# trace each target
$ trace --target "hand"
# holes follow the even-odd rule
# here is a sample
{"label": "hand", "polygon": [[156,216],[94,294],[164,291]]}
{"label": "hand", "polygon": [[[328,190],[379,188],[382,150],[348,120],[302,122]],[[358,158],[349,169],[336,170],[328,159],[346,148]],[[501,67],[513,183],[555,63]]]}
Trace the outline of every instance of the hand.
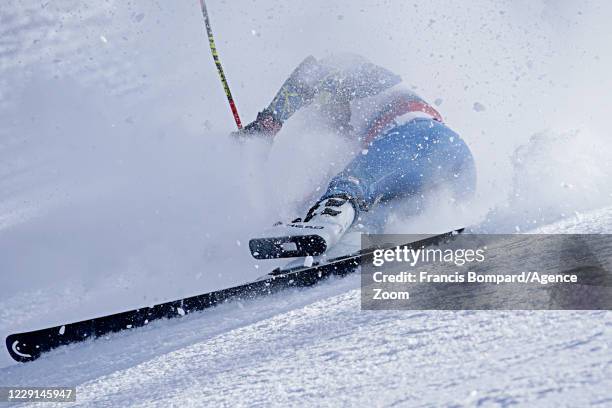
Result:
{"label": "hand", "polygon": [[257,119],[244,127],[243,129],[232,133],[232,135],[238,139],[255,136],[261,136],[271,138],[282,128],[282,123],[276,119],[271,111],[266,109],[257,114]]}

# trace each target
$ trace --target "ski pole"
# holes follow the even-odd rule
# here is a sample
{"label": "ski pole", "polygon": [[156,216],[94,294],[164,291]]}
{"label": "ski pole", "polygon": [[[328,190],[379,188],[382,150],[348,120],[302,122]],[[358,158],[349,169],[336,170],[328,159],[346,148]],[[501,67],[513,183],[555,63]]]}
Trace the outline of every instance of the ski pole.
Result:
{"label": "ski pole", "polygon": [[227,98],[235,121],[238,129],[242,129],[241,121],[226,78],[216,49],[210,21],[205,2],[204,0],[200,0],[201,9],[204,20],[212,56],[214,61]]}

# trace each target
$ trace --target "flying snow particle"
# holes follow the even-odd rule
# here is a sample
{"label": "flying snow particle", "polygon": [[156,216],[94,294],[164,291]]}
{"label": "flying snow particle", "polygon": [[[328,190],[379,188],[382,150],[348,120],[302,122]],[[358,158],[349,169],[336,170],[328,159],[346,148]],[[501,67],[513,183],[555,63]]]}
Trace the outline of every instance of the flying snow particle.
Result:
{"label": "flying snow particle", "polygon": [[482,104],[478,102],[474,102],[473,106],[473,110],[477,112],[485,111],[486,109],[486,107]]}
{"label": "flying snow particle", "polygon": [[304,260],[304,262],[303,266],[306,267],[311,267],[313,263],[313,257],[311,256],[306,256]]}
{"label": "flying snow particle", "polygon": [[178,307],[177,306],[177,311],[180,316],[184,316],[185,315],[185,311],[182,308]]}
{"label": "flying snow particle", "polygon": [[104,43],[108,43],[108,42],[107,38],[103,35],[99,35],[101,36],[99,37],[102,42]]}
{"label": "flying snow particle", "polygon": [[65,326],[63,326],[65,325],[61,326],[59,330],[59,334],[62,335],[65,333]]}

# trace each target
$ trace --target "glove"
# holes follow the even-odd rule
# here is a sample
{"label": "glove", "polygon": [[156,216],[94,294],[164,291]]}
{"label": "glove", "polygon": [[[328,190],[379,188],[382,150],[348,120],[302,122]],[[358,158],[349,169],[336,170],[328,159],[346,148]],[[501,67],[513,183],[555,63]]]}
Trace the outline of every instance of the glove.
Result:
{"label": "glove", "polygon": [[256,136],[262,136],[270,139],[279,132],[282,127],[282,123],[278,120],[270,110],[264,109],[263,111],[258,113],[256,120],[250,123],[240,130],[232,133],[233,136],[237,138],[242,138]]}

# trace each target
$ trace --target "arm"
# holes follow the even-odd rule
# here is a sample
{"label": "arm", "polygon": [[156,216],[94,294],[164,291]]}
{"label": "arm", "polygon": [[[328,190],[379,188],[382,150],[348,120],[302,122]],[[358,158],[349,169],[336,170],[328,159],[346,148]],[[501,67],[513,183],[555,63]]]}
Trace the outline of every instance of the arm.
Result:
{"label": "arm", "polygon": [[284,83],[270,104],[262,111],[258,113],[257,119],[246,126],[242,131],[238,132],[239,135],[259,135],[273,137],[282,127],[283,123],[297,111],[311,103],[316,93],[314,84],[326,75],[323,68],[319,65],[314,57],[310,56],[303,60]]}
{"label": "arm", "polygon": [[398,76],[383,68],[373,64],[360,57],[352,56],[349,61],[336,59],[332,60],[317,61],[314,57],[310,56],[301,62],[284,83],[268,107],[258,114],[257,119],[245,127],[241,133],[248,135],[259,134],[272,138],[282,127],[283,123],[299,110],[317,101],[322,107],[339,102],[345,103],[357,98],[361,98],[373,95],[402,81]]}

